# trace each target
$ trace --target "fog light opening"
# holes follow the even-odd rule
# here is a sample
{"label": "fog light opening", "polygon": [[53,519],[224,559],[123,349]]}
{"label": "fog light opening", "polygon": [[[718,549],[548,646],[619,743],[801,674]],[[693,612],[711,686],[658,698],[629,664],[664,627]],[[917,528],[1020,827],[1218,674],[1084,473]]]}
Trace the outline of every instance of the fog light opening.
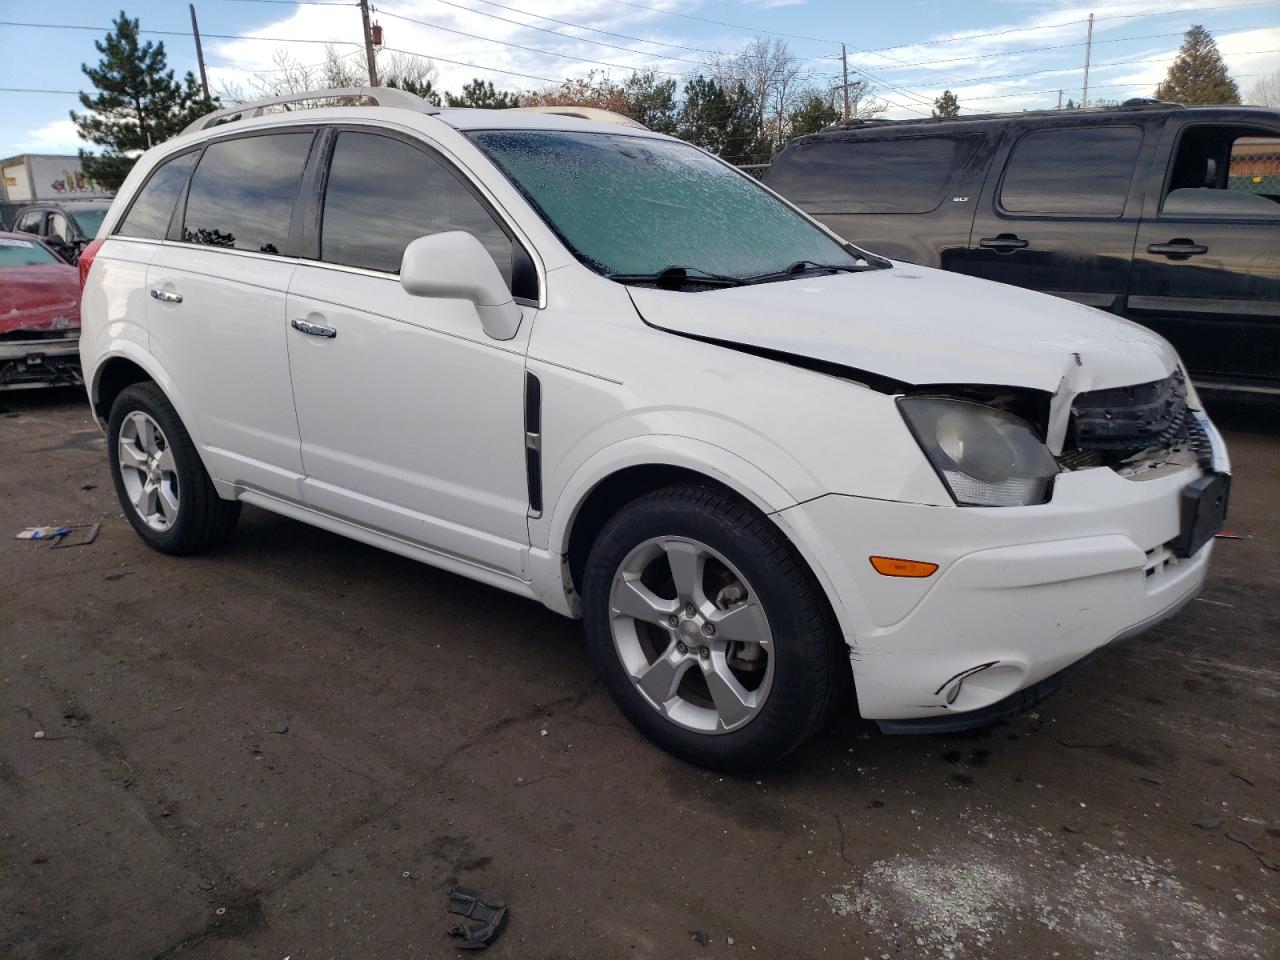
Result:
{"label": "fog light opening", "polygon": [[963,680],[957,680],[947,689],[945,697],[945,702],[947,706],[953,705],[959,694]]}

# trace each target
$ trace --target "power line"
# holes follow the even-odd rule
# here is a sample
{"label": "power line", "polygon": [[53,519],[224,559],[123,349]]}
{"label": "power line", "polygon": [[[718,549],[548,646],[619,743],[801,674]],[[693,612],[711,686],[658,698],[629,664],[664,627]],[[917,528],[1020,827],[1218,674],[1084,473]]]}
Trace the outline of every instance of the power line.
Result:
{"label": "power line", "polygon": [[635,8],[670,16],[760,34],[760,33],[792,39],[804,40],[826,44],[833,44],[838,45],[839,41],[776,31],[681,13],[672,10],[650,6],[628,0],[610,0],[612,2]]}
{"label": "power line", "polygon": [[13,93],[55,94],[64,95],[73,95],[78,96],[80,91],[61,90],[37,88],[16,88],[0,87],[0,92]]}
{"label": "power line", "polygon": [[[268,41],[282,43],[311,43],[350,45],[361,46],[359,42],[329,39],[316,39],[217,34],[201,32],[203,37],[220,39],[237,40]],[[10,26],[28,28],[83,30],[105,33],[112,32],[113,27],[4,21],[0,21],[0,26]],[[175,31],[148,29],[140,29],[138,33],[150,35],[190,37],[189,30]]]}
{"label": "power line", "polygon": [[556,84],[564,81],[551,78],[492,67],[481,66],[434,55],[427,55],[405,49],[383,47],[390,52],[400,53],[433,61],[439,61],[478,70],[498,73]]}

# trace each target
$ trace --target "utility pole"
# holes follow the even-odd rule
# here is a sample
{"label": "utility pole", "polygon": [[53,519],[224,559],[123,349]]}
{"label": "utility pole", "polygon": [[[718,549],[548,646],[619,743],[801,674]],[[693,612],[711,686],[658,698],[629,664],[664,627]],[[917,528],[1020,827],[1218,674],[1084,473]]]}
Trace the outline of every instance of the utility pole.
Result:
{"label": "utility pole", "polygon": [[1061,110],[1062,108],[1062,102],[1063,90],[1059,88],[1058,92],[1057,105],[1056,109]]}
{"label": "utility pole", "polygon": [[847,51],[846,45],[842,43],[843,93],[843,122],[848,123],[850,119],[850,111],[849,88],[848,74]]}
{"label": "utility pole", "polygon": [[201,41],[194,4],[190,2],[189,9],[201,82],[205,98],[210,100],[210,95],[202,49]]}
{"label": "utility pole", "polygon": [[370,86],[375,87],[379,86],[369,15],[369,7],[368,0],[359,0],[363,29],[363,41],[365,48]]}
{"label": "utility pole", "polygon": [[1088,28],[1084,69],[1082,100],[1082,108],[1087,107],[1089,102],[1088,98],[1090,63],[1091,57],[1092,36],[1094,21],[1094,15],[1091,11],[1088,18]]}

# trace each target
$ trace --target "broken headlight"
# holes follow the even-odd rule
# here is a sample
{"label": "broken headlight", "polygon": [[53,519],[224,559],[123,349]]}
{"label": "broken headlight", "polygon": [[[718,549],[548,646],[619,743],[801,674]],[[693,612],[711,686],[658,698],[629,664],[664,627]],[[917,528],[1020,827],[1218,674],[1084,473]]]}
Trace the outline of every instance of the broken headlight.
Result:
{"label": "broken headlight", "polygon": [[1016,416],[983,404],[945,398],[905,397],[899,400],[900,410],[920,446],[958,504],[980,506],[1020,506],[1048,502],[1053,477],[1059,472],[1059,465],[1029,423]]}

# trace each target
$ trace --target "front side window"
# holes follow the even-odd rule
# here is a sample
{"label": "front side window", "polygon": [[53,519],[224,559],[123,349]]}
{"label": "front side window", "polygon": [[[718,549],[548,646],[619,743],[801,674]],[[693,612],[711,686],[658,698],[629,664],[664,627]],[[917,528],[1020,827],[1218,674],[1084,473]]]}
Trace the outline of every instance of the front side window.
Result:
{"label": "front side window", "polygon": [[78,211],[74,214],[74,219],[83,237],[93,239],[96,235],[107,212],[106,208],[101,209]]}
{"label": "front side window", "polygon": [[633,277],[659,273],[671,267],[740,279],[782,271],[802,261],[853,269],[859,261],[831,236],[744,175],[686,143],[640,136],[543,130],[476,131],[469,136],[521,190],[552,229],[585,265],[604,275]]}
{"label": "front side window", "polygon": [[1028,215],[1092,216],[1113,218],[1122,216],[1142,139],[1141,128],[1130,126],[1097,126],[1048,129],[1027,134],[1017,142],[1006,168],[1000,194],[1000,204],[1005,212]]}
{"label": "front side window", "polygon": [[272,254],[279,254],[287,247],[294,204],[313,133],[301,132],[244,137],[209,143],[191,179],[182,232],[184,242]]}
{"label": "front side window", "polygon": [[943,202],[955,173],[968,161],[981,139],[972,134],[961,136],[921,136],[878,139],[826,136],[793,145],[765,178],[765,183],[807,211],[837,214],[918,214],[932,212]]}
{"label": "front side window", "polygon": [[45,265],[62,262],[46,248],[37,242],[17,239],[0,237],[0,268]]}
{"label": "front side window", "polygon": [[398,274],[404,250],[415,238],[458,229],[472,234],[485,246],[510,286],[513,242],[479,201],[439,160],[406,142],[386,136],[345,131],[338,135],[329,171],[321,224],[321,260],[332,263]]}
{"label": "front side window", "polygon": [[198,156],[198,152],[190,152],[166,161],[154,171],[141,189],[117,231],[120,236],[160,240],[166,238],[175,204]]}
{"label": "front side window", "polygon": [[1261,128],[1194,124],[1180,133],[1160,211],[1163,216],[1221,219],[1280,219],[1280,136]]}

